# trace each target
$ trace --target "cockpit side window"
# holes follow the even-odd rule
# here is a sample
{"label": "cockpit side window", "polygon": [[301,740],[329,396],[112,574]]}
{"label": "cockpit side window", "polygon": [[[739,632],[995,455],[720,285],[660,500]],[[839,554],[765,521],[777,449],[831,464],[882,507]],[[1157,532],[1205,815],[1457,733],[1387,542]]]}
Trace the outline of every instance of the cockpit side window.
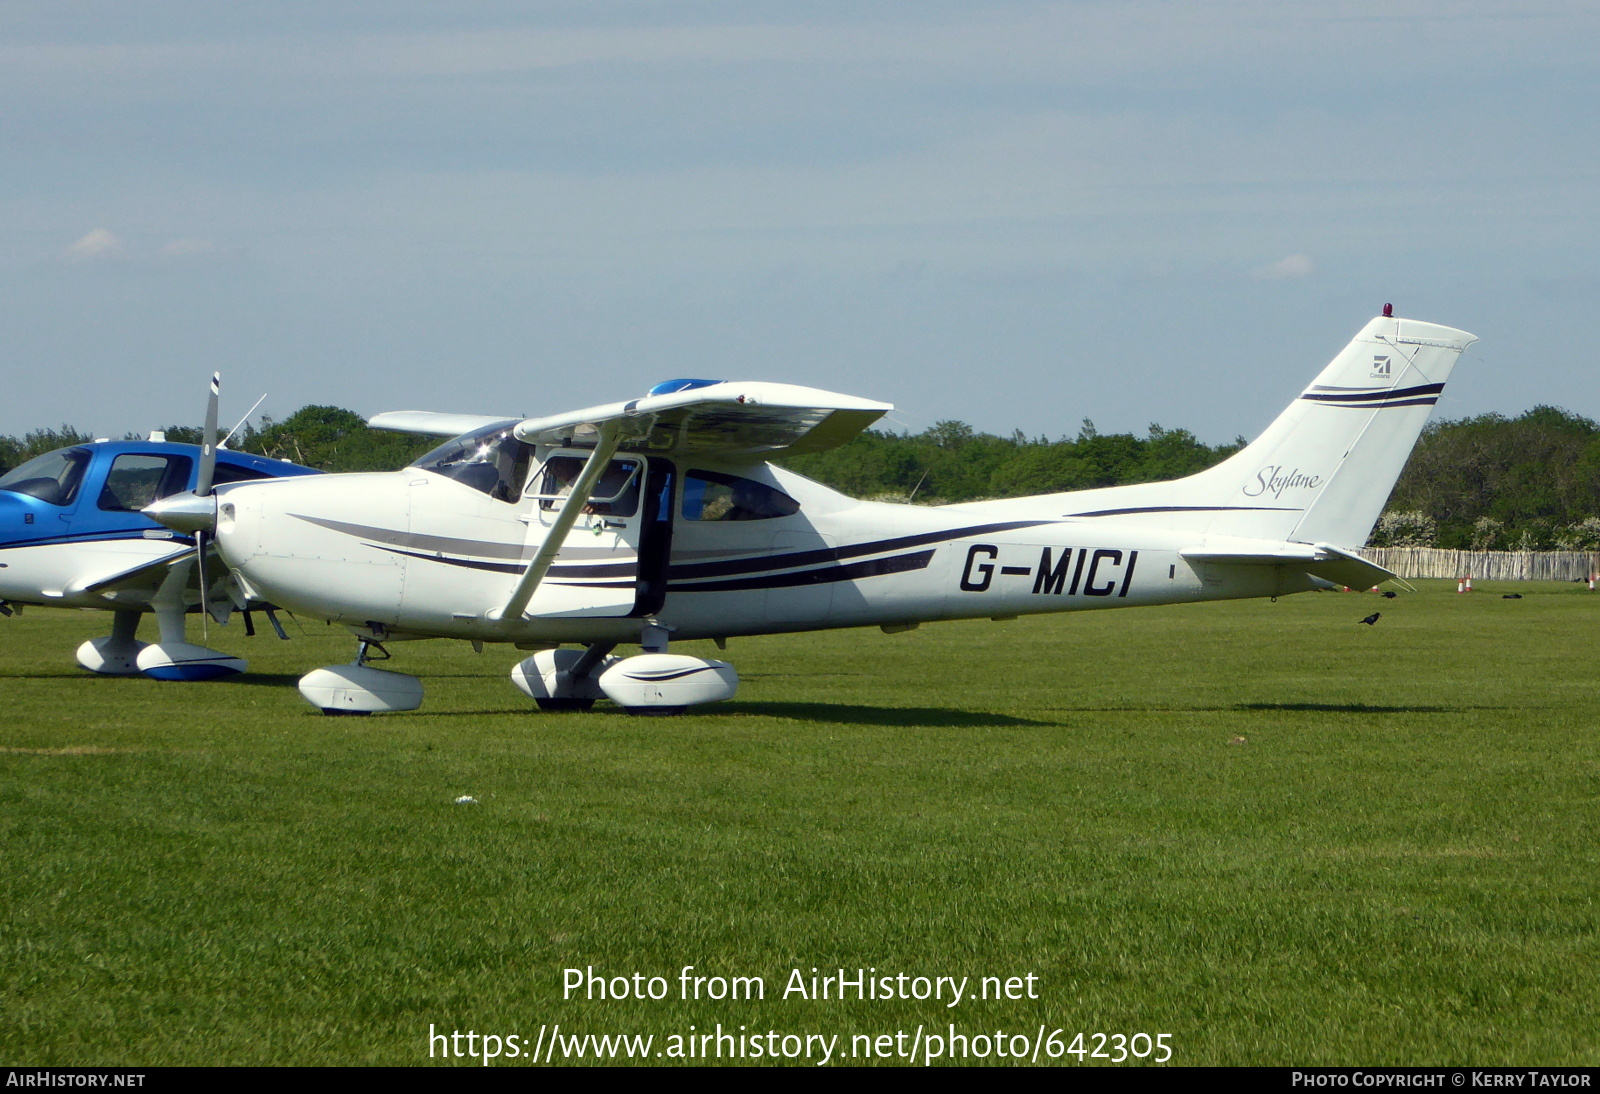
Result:
{"label": "cockpit side window", "polygon": [[533,447],[516,439],[512,433],[513,426],[503,423],[490,426],[457,438],[431,451],[419,459],[413,466],[445,476],[504,502],[517,502],[532,461]]}
{"label": "cockpit side window", "polygon": [[[592,490],[585,512],[618,517],[631,517],[636,513],[639,501],[641,463],[640,459],[623,457],[611,461]],[[557,508],[572,489],[587,462],[585,458],[570,456],[551,456],[543,466],[539,490],[541,509],[548,511]]]}
{"label": "cockpit side window", "polygon": [[793,515],[799,511],[799,502],[776,488],[757,481],[728,474],[703,470],[689,470],[684,481],[682,512],[686,521],[744,521],[770,519]]}
{"label": "cockpit side window", "polygon": [[90,450],[81,447],[58,450],[35,458],[15,468],[0,478],[0,489],[32,496],[53,505],[64,506],[71,504],[76,496],[91,458]]}
{"label": "cockpit side window", "polygon": [[180,491],[187,486],[191,462],[189,458],[127,453],[115,457],[98,500],[98,508],[106,511],[137,512],[158,499]]}

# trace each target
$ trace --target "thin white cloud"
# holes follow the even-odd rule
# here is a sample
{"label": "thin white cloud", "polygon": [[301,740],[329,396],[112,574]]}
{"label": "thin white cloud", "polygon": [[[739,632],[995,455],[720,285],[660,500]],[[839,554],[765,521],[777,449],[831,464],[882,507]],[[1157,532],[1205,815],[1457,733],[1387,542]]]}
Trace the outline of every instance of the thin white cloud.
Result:
{"label": "thin white cloud", "polygon": [[83,261],[115,255],[122,250],[121,240],[110,230],[103,228],[95,228],[66,247],[61,256],[68,261]]}
{"label": "thin white cloud", "polygon": [[1258,269],[1255,276],[1259,280],[1290,280],[1304,278],[1309,276],[1316,270],[1310,257],[1303,254],[1293,254]]}

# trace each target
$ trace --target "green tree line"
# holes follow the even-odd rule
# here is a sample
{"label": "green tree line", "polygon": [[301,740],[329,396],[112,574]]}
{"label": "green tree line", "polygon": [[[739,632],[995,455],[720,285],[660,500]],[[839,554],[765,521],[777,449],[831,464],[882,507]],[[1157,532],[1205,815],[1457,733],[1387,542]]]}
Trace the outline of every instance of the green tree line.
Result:
{"label": "green tree line", "polygon": [[[1373,545],[1498,549],[1600,549],[1600,423],[1558,408],[1540,405],[1513,419],[1497,414],[1432,423],[1424,430],[1372,538]],[[837,449],[784,459],[786,467],[854,496],[932,504],[1083,489],[1177,478],[1200,471],[1236,452],[1246,441],[1208,447],[1187,430],[1151,425],[1145,435],[1101,434],[1087,418],[1075,437],[1056,440],[979,433],[960,421],[943,421],[919,433],[869,430]],[[312,404],[277,422],[267,417],[238,431],[229,446],[329,471],[391,470],[407,465],[440,439],[371,429],[358,414],[336,407]],[[0,438],[0,473],[46,451],[94,439],[65,425]],[[199,443],[199,428],[171,425],[165,432],[169,440]]]}
{"label": "green tree line", "polygon": [[1375,545],[1407,545],[1483,549],[1600,549],[1600,423],[1555,407],[1540,405],[1513,419],[1495,413],[1427,425],[1394,491],[1373,540]]}
{"label": "green tree line", "polygon": [[[369,428],[360,414],[334,406],[308,405],[280,422],[264,416],[258,425],[246,422],[227,443],[232,450],[255,453],[327,471],[394,470],[404,466],[439,443],[443,439]],[[40,429],[18,437],[0,435],[0,474],[46,451],[92,441],[95,437],[65,424],[58,429]],[[163,430],[168,441],[199,444],[203,436],[201,427],[170,425]],[[142,440],[147,434],[131,432],[120,439]]]}
{"label": "green tree line", "polygon": [[1076,438],[1051,441],[1042,437],[1030,439],[1017,432],[1006,438],[977,432],[959,421],[943,421],[918,434],[867,431],[838,449],[781,460],[786,467],[854,496],[934,504],[1045,493],[1175,478],[1201,471],[1238,450],[1245,441],[1214,447],[1199,442],[1189,431],[1152,424],[1146,437],[1102,433],[1086,418]]}

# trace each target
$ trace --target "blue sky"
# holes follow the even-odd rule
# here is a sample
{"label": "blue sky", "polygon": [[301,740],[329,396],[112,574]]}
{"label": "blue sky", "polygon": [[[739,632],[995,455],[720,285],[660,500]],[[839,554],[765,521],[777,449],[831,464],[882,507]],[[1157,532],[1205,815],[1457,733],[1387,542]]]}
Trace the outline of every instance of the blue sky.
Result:
{"label": "blue sky", "polygon": [[628,396],[675,375],[789,380],[890,401],[907,429],[954,417],[991,432],[1072,435],[1086,416],[1104,431],[1184,426],[1213,442],[1256,433],[1381,305],[1480,334],[1437,411],[1451,417],[1549,402],[1600,418],[1589,318],[1600,282],[1596,257],[1600,6],[1573,2],[795,3],[769,2],[124,4],[7,1],[0,16],[0,433],[65,422],[106,434],[201,418],[205,374],[224,371],[225,418],[267,391],[266,411],[281,416],[306,403],[535,415]]}

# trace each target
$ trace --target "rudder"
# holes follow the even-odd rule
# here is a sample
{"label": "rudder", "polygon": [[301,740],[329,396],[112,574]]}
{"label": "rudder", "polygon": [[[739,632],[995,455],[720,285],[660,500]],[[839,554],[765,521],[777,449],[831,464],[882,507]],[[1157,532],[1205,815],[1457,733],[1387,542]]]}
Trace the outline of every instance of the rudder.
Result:
{"label": "rudder", "polygon": [[[1255,442],[1222,464],[1189,481],[1237,482],[1237,503],[1287,502],[1282,511],[1301,513],[1280,538],[1293,541],[1358,546],[1364,543],[1381,512],[1461,352],[1477,339],[1464,331],[1418,321],[1381,317],[1372,320]],[[1219,519],[1210,530],[1244,535],[1257,534],[1218,527],[1229,522]]]}

